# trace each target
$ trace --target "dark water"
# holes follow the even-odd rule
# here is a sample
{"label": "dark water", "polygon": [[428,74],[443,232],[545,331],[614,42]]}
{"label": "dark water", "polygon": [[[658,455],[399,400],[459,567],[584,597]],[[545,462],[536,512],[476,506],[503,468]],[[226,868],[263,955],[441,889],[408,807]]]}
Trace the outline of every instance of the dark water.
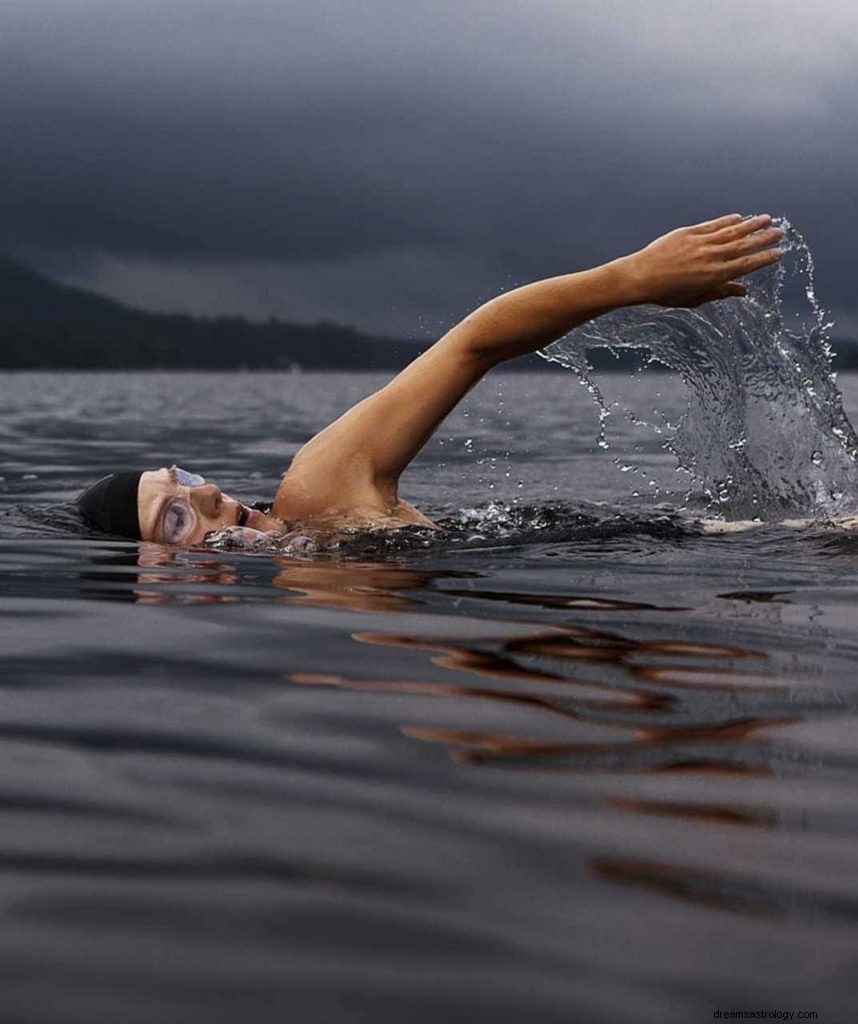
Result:
{"label": "dark water", "polygon": [[[858,535],[824,526],[795,530],[773,524],[722,537],[703,534],[695,499],[657,435],[634,426],[656,406],[669,417],[683,405],[678,378],[648,374],[607,382],[628,397],[632,415],[613,417],[610,450],[598,449],[595,407],[570,374],[496,377],[483,383],[409,473],[403,494],[431,513],[454,517],[445,540],[356,541],[342,551],[310,559],[226,551],[180,551],[79,535],[58,505],[114,464],[179,462],[245,499],[270,497],[290,456],[307,436],[379,382],[361,375],[10,375],[0,378],[0,605],[3,633],[0,702],[0,1019],[5,1024],[188,1024],[192,1022],[704,1021],[720,1010],[817,1011],[820,1020],[853,1020],[858,990],[858,616]],[[858,378],[845,378],[847,412],[858,404]]]}

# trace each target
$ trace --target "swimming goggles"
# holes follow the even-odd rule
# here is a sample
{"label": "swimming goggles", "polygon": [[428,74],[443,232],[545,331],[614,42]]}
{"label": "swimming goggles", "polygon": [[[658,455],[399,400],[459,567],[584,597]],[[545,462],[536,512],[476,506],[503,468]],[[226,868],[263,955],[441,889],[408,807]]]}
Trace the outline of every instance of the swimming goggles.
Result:
{"label": "swimming goggles", "polygon": [[171,465],[169,471],[175,482],[182,486],[186,486],[190,487],[197,486],[201,486],[205,484],[205,479],[203,476],[189,472],[175,465]]}
{"label": "swimming goggles", "polygon": [[[197,526],[197,517],[190,502],[181,495],[177,495],[166,504],[161,523],[162,542],[169,544],[181,544],[192,536]],[[192,473],[173,465],[169,470],[172,479],[178,486],[190,488],[205,485],[205,479],[201,475]]]}

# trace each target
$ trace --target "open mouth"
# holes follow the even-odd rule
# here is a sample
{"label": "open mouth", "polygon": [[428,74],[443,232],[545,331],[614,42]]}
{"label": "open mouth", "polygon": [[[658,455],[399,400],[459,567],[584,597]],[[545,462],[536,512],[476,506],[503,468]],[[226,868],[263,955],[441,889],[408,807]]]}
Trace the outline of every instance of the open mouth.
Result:
{"label": "open mouth", "polygon": [[247,507],[240,503],[238,503],[237,520],[236,526],[248,526],[253,527],[259,518],[259,513],[255,510]]}

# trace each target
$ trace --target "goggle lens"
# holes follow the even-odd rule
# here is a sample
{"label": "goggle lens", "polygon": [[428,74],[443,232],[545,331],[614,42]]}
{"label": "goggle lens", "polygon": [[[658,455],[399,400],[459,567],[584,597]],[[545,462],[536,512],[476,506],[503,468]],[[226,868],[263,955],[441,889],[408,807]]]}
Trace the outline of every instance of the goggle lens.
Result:
{"label": "goggle lens", "polygon": [[190,506],[183,499],[175,499],[168,504],[165,512],[163,522],[163,538],[166,543],[177,544],[181,542],[191,535],[196,526],[196,516]]}
{"label": "goggle lens", "polygon": [[170,470],[179,485],[189,487],[201,486],[205,484],[205,479],[201,475],[192,473],[184,470],[177,466],[173,465]]}

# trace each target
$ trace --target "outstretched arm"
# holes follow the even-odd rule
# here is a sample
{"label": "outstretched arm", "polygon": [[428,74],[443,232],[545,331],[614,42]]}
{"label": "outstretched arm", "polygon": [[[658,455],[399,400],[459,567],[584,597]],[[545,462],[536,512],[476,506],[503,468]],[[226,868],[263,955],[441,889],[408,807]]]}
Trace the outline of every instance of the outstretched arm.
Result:
{"label": "outstretched arm", "polygon": [[495,298],[474,311],[380,390],[362,401],[308,442],[298,453],[279,490],[274,512],[299,509],[306,514],[381,500],[394,500],[399,476],[455,405],[488,370],[499,363],[542,348],[587,321],[616,308],[645,303],[689,308],[716,299],[746,295],[745,288],[734,279],[780,259],[780,250],[769,248],[783,236],[766,215],[743,220],[738,214],[669,232],[638,252],[599,267],[530,284]]}

